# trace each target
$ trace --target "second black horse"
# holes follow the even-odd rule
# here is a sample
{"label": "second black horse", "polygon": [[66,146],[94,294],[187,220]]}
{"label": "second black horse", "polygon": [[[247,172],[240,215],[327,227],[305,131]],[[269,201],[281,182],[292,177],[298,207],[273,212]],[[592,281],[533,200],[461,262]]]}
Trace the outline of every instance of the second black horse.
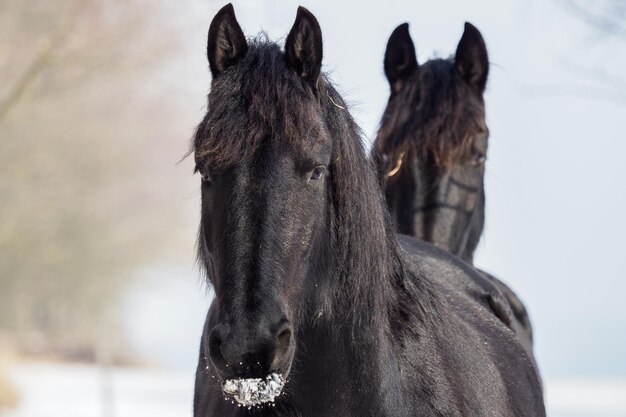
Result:
{"label": "second black horse", "polygon": [[[489,134],[485,118],[484,92],[489,70],[487,50],[481,33],[468,22],[453,58],[445,59],[432,59],[419,66],[413,43],[406,23],[396,27],[388,42],[384,62],[385,73],[389,81],[391,93],[372,152],[383,186],[389,210],[398,231],[431,243],[473,264],[474,253],[484,229],[485,204],[484,176]],[[481,271],[507,299],[513,314],[511,318],[494,304],[494,310],[516,333],[528,352],[532,353],[533,331],[525,305],[508,286],[488,273]]]}

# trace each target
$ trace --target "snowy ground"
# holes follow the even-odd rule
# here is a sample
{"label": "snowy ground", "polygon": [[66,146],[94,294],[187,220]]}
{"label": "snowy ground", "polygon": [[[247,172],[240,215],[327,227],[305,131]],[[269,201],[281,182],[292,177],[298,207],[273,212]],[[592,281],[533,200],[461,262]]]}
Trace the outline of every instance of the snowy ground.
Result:
{"label": "snowy ground", "polygon": [[[18,409],[5,414],[0,413],[4,417],[191,417],[195,362],[199,337],[211,296],[201,290],[194,277],[195,272],[184,268],[159,268],[145,272],[147,278],[138,281],[129,293],[122,313],[133,350],[148,362],[161,364],[163,368],[147,369],[117,368],[107,372],[95,366],[71,364],[45,363],[20,364],[11,370],[11,376],[21,395],[21,402]],[[626,378],[545,378],[546,401],[549,417],[626,417]]]}
{"label": "snowy ground", "polygon": [[12,375],[21,395],[20,407],[5,417],[174,417],[192,416],[193,372],[171,372],[149,369],[115,369],[109,372],[104,372],[98,367],[87,365],[37,363],[21,365],[14,369]]}
{"label": "snowy ground", "polygon": [[[7,413],[5,417],[178,417],[192,415],[193,370],[175,371],[152,369],[117,369],[107,372],[90,365],[36,363],[20,365],[13,369],[12,377],[21,393],[21,405],[17,410]],[[626,417],[626,379],[547,379],[546,384],[546,400],[550,417]]]}

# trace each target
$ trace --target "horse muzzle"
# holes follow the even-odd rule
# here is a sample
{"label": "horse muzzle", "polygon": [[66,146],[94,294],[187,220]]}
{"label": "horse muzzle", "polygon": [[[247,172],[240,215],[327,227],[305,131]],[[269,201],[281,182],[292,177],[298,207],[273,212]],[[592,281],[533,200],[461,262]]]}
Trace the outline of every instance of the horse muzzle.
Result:
{"label": "horse muzzle", "polygon": [[[253,326],[253,330],[243,331],[234,326],[219,324],[212,329],[209,334],[207,355],[222,380],[233,379],[264,379],[273,373],[278,374],[285,378],[289,370],[293,358],[295,345],[292,324],[286,320],[281,320],[278,324],[269,326]],[[249,330],[252,326],[246,326]]]}

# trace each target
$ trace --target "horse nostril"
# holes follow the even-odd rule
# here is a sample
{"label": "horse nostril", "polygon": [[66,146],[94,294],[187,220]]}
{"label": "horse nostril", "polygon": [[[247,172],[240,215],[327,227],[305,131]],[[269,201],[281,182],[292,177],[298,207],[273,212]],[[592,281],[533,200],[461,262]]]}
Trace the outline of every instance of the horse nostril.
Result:
{"label": "horse nostril", "polygon": [[284,358],[288,356],[292,343],[292,330],[290,325],[286,325],[279,332],[276,338],[276,349],[273,362],[272,360],[272,368],[279,368],[283,363]]}
{"label": "horse nostril", "polygon": [[287,328],[282,331],[281,332],[277,337],[277,348],[280,352],[280,350],[284,350],[289,346],[291,339],[291,330]]}
{"label": "horse nostril", "polygon": [[209,355],[211,360],[217,369],[224,370],[224,367],[227,366],[225,358],[222,350],[223,338],[223,330],[220,326],[216,326],[211,332],[210,334],[208,343],[209,347]]}

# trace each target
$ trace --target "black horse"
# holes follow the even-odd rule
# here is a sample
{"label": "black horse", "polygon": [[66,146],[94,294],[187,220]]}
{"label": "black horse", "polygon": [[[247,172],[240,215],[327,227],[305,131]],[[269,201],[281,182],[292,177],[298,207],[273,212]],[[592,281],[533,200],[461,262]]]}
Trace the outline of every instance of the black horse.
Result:
{"label": "black horse", "polygon": [[[385,72],[390,84],[391,93],[372,152],[385,192],[388,207],[398,231],[429,242],[472,263],[474,253],[484,228],[485,199],[484,182],[488,137],[483,96],[488,76],[489,64],[486,46],[481,34],[473,25],[467,23],[454,57],[449,59],[432,59],[419,66],[406,22],[396,28],[388,41],[384,63]],[[514,314],[511,325],[528,351],[532,353],[532,327],[524,304],[510,288],[495,277],[483,272],[506,297]]]}
{"label": "black horse", "polygon": [[[359,130],[342,99],[322,71],[322,34],[315,16],[301,7],[283,48],[262,38],[246,41],[230,4],[217,13],[208,32],[208,58],[213,79],[205,117],[198,128],[194,143],[195,162],[203,183],[198,256],[216,293],[202,334],[194,402],[194,416],[437,416],[545,416],[537,368],[514,335],[489,309],[485,288],[490,284],[467,264],[431,245],[406,237],[399,240],[390,223],[375,173],[364,149]],[[250,409],[239,407],[223,395],[220,381],[235,378],[261,378],[274,373],[282,374],[288,381],[274,403]]]}

